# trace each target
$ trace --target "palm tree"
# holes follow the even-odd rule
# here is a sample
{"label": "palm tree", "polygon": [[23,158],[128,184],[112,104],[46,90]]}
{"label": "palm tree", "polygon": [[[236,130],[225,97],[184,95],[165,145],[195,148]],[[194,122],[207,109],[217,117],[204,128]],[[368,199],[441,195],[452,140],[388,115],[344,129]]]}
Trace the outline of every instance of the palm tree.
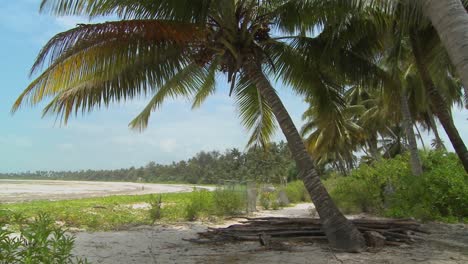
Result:
{"label": "palm tree", "polygon": [[[418,175],[422,174],[422,164],[419,154],[415,135],[413,129],[413,124],[412,115],[408,103],[405,69],[407,68],[407,56],[403,47],[401,38],[394,39],[392,34],[384,34],[389,30],[378,25],[371,27],[376,33],[367,31],[359,32],[355,31],[367,27],[365,23],[378,23],[374,21],[380,16],[369,12],[365,8],[362,12],[351,15],[367,16],[370,18],[356,18],[348,15],[341,24],[337,22],[339,30],[328,30],[331,34],[331,39],[343,36],[342,39],[346,40],[346,38],[370,41],[383,44],[373,52],[370,51],[361,58],[361,63],[367,64],[370,71],[376,73],[371,75],[359,72],[358,76],[352,73],[353,69],[345,69],[352,72],[345,81],[355,85],[362,83],[362,78],[368,78],[367,82],[371,82],[369,89],[375,89],[380,86],[389,96],[381,97],[391,100],[386,102],[387,105],[391,105],[394,107],[387,107],[389,113],[400,110],[401,115],[397,117],[402,121],[402,125],[405,129],[407,136],[409,148],[411,155],[410,161],[413,174]],[[376,157],[377,141],[376,133],[369,133],[369,148],[371,153]],[[362,44],[350,49],[355,53],[362,52]],[[392,21],[385,17],[382,22],[388,27]],[[391,32],[400,30],[398,25],[393,27]],[[337,45],[335,41],[332,40],[333,45]],[[394,105],[400,105],[395,109]],[[330,23],[325,26],[330,27]],[[384,52],[385,49],[390,50]]]}
{"label": "palm tree", "polygon": [[[23,104],[35,105],[47,98],[53,98],[43,112],[58,115],[65,124],[73,113],[86,112],[108,105],[113,102],[129,100],[141,95],[152,95],[151,100],[145,108],[129,125],[133,128],[141,130],[146,128],[151,112],[160,106],[167,97],[183,96],[193,99],[193,106],[197,108],[216,88],[216,74],[220,72],[226,75],[230,86],[229,94],[235,97],[242,123],[253,132],[248,144],[267,144],[276,127],[275,118],[285,136],[303,181],[320,215],[323,228],[332,246],[349,251],[361,251],[365,244],[362,235],[339,211],[321,182],[320,177],[299,133],[269,79],[268,74],[285,81],[298,93],[304,95],[325,93],[329,86],[314,69],[318,66],[308,57],[294,49],[290,41],[282,41],[284,36],[274,37],[269,32],[273,26],[280,32],[293,32],[299,28],[312,30],[323,18],[304,15],[314,10],[307,1],[207,0],[158,0],[136,1],[92,0],[43,0],[40,9],[58,15],[82,15],[90,17],[116,15],[124,20],[97,24],[79,25],[73,29],[56,35],[42,49],[32,68],[33,75],[46,65],[46,69],[29,85],[14,104],[13,112]],[[306,68],[311,74],[302,74]]]}
{"label": "palm tree", "polygon": [[[385,32],[389,32],[389,28],[398,30],[389,33],[394,34],[393,39],[400,42],[406,39],[414,60],[413,64],[417,69],[431,104],[431,112],[438,118],[449,138],[464,168],[468,173],[468,150],[459,133],[454,123],[451,111],[451,107],[454,101],[450,94],[457,94],[461,96],[459,92],[463,87],[460,85],[455,86],[451,85],[450,91],[444,91],[443,86],[438,79],[446,80],[451,79],[455,76],[449,61],[445,60],[446,54],[446,50],[440,47],[441,41],[436,34],[430,32],[435,30],[422,14],[420,4],[424,2],[436,2],[438,1],[422,0],[418,1],[398,0],[368,1],[366,0],[349,1],[349,5],[360,10],[369,16],[374,18],[368,21],[374,20],[374,25]],[[341,16],[341,20],[347,22],[351,28],[353,23],[349,16]],[[338,5],[343,1],[337,0],[330,0],[325,2],[331,5]],[[364,59],[372,62],[375,58],[375,53]],[[375,36],[375,32],[368,32],[361,30],[365,35]],[[374,39],[373,42],[383,41],[387,41],[387,39]],[[468,5],[468,1],[462,1],[465,7]],[[435,6],[426,4],[424,8],[433,7]],[[403,58],[395,57],[395,61],[399,61]],[[363,78],[367,78],[367,74],[361,74]],[[435,71],[434,66],[440,68]],[[362,32],[357,38],[362,36]],[[360,29],[361,25],[356,26]],[[421,101],[421,97],[417,100]],[[376,75],[379,78],[383,77]]]}
{"label": "palm tree", "polygon": [[432,106],[431,108],[433,112],[438,118],[449,138],[451,142],[465,169],[468,173],[468,150],[459,133],[454,123],[450,107],[451,103],[449,97],[443,95],[439,87],[437,87],[429,69],[426,53],[418,33],[413,31],[410,36],[411,38],[411,45],[416,67],[424,85]]}
{"label": "palm tree", "polygon": [[365,130],[355,123],[354,116],[363,110],[363,106],[353,105],[355,106],[346,105],[344,99],[341,94],[338,92],[330,95],[336,98],[331,98],[329,102],[322,104],[311,98],[307,100],[310,106],[303,114],[303,120],[306,122],[302,129],[301,133],[305,138],[307,148],[312,157],[314,158],[317,165],[323,167],[330,165],[345,174],[354,167],[356,160],[354,153],[360,145],[362,145],[366,136]]}
{"label": "palm tree", "polygon": [[[454,72],[453,68],[450,62],[447,58],[447,49],[442,48],[441,39],[438,38],[435,30],[420,12],[418,3],[428,1],[403,1],[399,0],[390,15],[394,30],[395,42],[400,42],[402,46],[406,45],[410,53],[405,59],[411,62],[419,76],[419,82],[424,88],[425,98],[429,99],[430,103],[426,111],[437,116],[450,139],[453,146],[464,168],[468,173],[468,151],[454,123],[451,111],[451,106],[458,101],[462,96],[460,92],[462,87],[453,80]],[[423,97],[419,97],[418,102],[423,103]]]}
{"label": "palm tree", "polygon": [[[453,45],[462,39],[455,40],[457,33],[453,34],[453,28],[462,33],[463,23],[447,24],[453,21],[448,12],[453,11],[453,15],[459,19],[466,16],[466,12],[463,7],[468,5],[468,1],[453,0],[445,1],[419,0],[421,1],[389,0],[384,2],[394,4],[388,13],[395,24],[400,25],[400,38],[407,38],[412,54],[415,66],[424,86],[431,105],[431,112],[438,118],[449,138],[464,168],[468,173],[468,150],[459,133],[454,123],[451,111],[452,104],[459,100],[452,95],[458,93],[458,98],[462,97],[459,91],[464,87],[466,96],[466,85],[453,85],[453,78],[455,74],[451,63],[446,57],[450,58],[464,84],[468,84],[464,80],[466,73],[462,71],[460,63],[464,63],[461,56],[454,60],[457,53],[463,51],[452,46],[448,46],[449,42]],[[450,83],[448,91],[440,80]],[[427,21],[422,12],[432,21]],[[442,38],[437,38],[437,31]],[[442,23],[442,18],[446,21]],[[444,44],[445,50],[441,45]]]}
{"label": "palm tree", "polygon": [[422,166],[422,162],[420,158],[417,145],[416,138],[413,128],[413,122],[411,118],[411,114],[410,109],[408,103],[408,97],[403,90],[400,95],[400,108],[402,113],[403,121],[402,123],[406,133],[407,137],[410,155],[410,161],[412,173],[413,175],[418,176],[422,174],[423,172]]}
{"label": "palm tree", "polygon": [[459,0],[419,0],[424,14],[431,20],[432,24],[436,29],[444,46],[445,46],[452,62],[454,64],[461,79],[465,90],[466,107],[468,110],[468,27],[468,15],[465,7],[463,1]]}

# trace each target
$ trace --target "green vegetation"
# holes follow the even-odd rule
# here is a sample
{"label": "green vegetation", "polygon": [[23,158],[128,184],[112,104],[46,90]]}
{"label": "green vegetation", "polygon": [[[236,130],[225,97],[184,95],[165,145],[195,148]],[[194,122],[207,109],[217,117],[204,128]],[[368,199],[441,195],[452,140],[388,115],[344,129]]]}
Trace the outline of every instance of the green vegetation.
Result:
{"label": "green vegetation", "polygon": [[310,202],[310,197],[302,181],[295,181],[288,183],[284,190],[288,198],[290,203]]}
{"label": "green vegetation", "polygon": [[201,190],[203,191],[195,191],[189,194],[189,201],[187,205],[185,205],[184,218],[187,220],[192,221],[208,216],[209,212],[211,212],[213,208],[213,196],[210,192]]}
{"label": "green vegetation", "polygon": [[38,201],[0,205],[0,223],[15,223],[14,229],[18,227],[24,220],[33,218],[43,213],[66,227],[81,228],[89,230],[111,230],[136,225],[152,224],[157,221],[162,222],[172,222],[202,220],[216,220],[216,217],[231,216],[245,213],[246,205],[245,191],[238,190],[220,189],[211,192],[204,190],[195,190],[190,193],[172,193],[157,195],[116,196],[59,201]]}
{"label": "green vegetation", "polygon": [[202,152],[198,153],[193,157],[185,161],[181,161],[166,165],[157,164],[153,162],[148,163],[145,167],[114,170],[89,170],[73,172],[67,171],[42,171],[18,173],[8,173],[0,174],[0,178],[6,179],[73,180],[110,181],[151,182],[155,183],[164,182],[170,183],[213,184],[222,184],[224,180],[230,180],[239,181],[252,180],[256,182],[268,182],[277,183],[281,181],[281,177],[295,178],[296,176],[294,163],[286,144],[283,141],[278,143],[272,143],[268,145],[268,152],[258,148],[250,149],[245,152],[241,152],[236,149],[231,149],[227,150],[222,153],[218,151]]}
{"label": "green vegetation", "polygon": [[[330,172],[324,182],[340,209],[347,213],[358,213],[363,212],[392,217],[413,217],[424,220],[457,221],[468,221],[468,178],[455,154],[438,151],[422,153],[424,168],[423,175],[416,177],[412,176],[407,155],[400,155],[392,159],[383,159],[370,165],[362,164],[346,176]],[[225,216],[230,216],[244,213],[246,208],[246,190],[241,186],[230,186],[223,189],[219,188],[215,192],[195,191],[191,193],[173,193],[156,195],[117,196],[61,201],[39,201],[0,205],[0,223],[18,223],[36,216],[42,211],[66,227],[74,227],[92,230],[107,230],[123,228],[134,225],[151,224],[158,222],[172,222],[202,220],[215,221]],[[279,202],[279,192],[284,191],[290,203],[310,202],[310,197],[301,181],[291,181],[284,187],[278,187],[273,193],[258,189],[258,205],[264,209],[277,209],[283,205]]]}
{"label": "green vegetation", "polygon": [[[150,225],[156,222],[171,223],[183,221],[193,221],[197,220],[218,221],[224,217],[245,214],[247,207],[247,199],[245,186],[238,185],[218,188],[214,191],[198,190],[188,193],[171,193],[156,195],[127,195],[57,201],[37,201],[0,205],[0,225],[10,223],[10,229],[18,230],[24,222],[44,214],[67,228],[77,228],[89,230],[115,230],[137,225]],[[288,199],[293,203],[307,200],[305,188],[301,182],[297,181],[286,186],[286,192],[293,195]],[[266,209],[278,209],[282,206],[278,200],[278,191],[268,193],[267,205],[262,206]],[[262,202],[262,198],[258,199]]]}
{"label": "green vegetation", "polygon": [[161,219],[162,217],[162,196],[158,194],[157,199],[155,195],[150,195],[150,198],[149,203],[151,207],[149,210],[150,221],[151,220],[152,220],[152,224],[154,224],[154,222]]}
{"label": "green vegetation", "polygon": [[272,207],[275,200],[275,194],[271,192],[263,192],[260,194],[260,198],[259,200],[261,205],[263,209],[267,210],[271,208]]}
{"label": "green vegetation", "polygon": [[247,207],[247,200],[246,191],[245,187],[241,186],[237,186],[237,188],[218,189],[214,191],[213,196],[214,206],[214,210],[216,215],[236,215],[244,213]]}
{"label": "green vegetation", "polygon": [[468,222],[468,177],[456,154],[439,151],[435,151],[421,154],[425,171],[420,177],[412,176],[408,161],[408,155],[398,156],[393,159],[376,162],[371,165],[362,165],[347,177],[339,176],[331,177],[324,182],[338,206],[346,213],[352,213],[365,212],[392,217],[412,217],[423,220],[456,221]]}
{"label": "green vegetation", "polygon": [[[150,224],[155,220],[147,208],[141,208],[134,205],[141,205],[155,201],[154,195],[140,195],[130,196],[126,196],[115,196],[57,201],[36,201],[20,203],[0,205],[0,209],[9,212],[4,214],[4,222],[18,223],[13,217],[21,216],[23,218],[28,219],[34,217],[39,213],[45,213],[56,221],[60,222],[66,227],[72,227],[83,228],[89,230],[108,230],[122,228],[129,225],[137,225]],[[170,193],[168,194],[161,194],[161,199],[163,203],[160,213],[162,221],[172,222],[184,219],[184,206],[190,202],[190,193]]]}
{"label": "green vegetation", "polygon": [[[149,4],[126,1],[43,0],[41,9],[56,15],[75,15],[88,17],[117,16],[119,20],[97,24],[81,25],[55,36],[41,50],[31,70],[31,75],[38,74],[13,105],[13,113],[23,105],[35,105],[50,99],[43,113],[57,115],[65,124],[73,114],[83,113],[148,94],[152,100],[130,124],[131,129],[146,129],[152,111],[159,108],[166,99],[180,96],[192,100],[194,108],[200,106],[217,88],[218,74],[224,74],[230,86],[229,94],[234,100],[243,125],[252,132],[247,146],[268,146],[278,126],[283,130],[297,165],[295,170],[291,165],[291,155],[273,155],[270,164],[258,162],[259,150],[246,153],[245,159],[234,150],[222,156],[217,153],[200,153],[196,160],[162,167],[152,163],[141,169],[132,168],[122,173],[95,172],[61,173],[62,179],[79,179],[143,181],[181,181],[195,183],[216,183],[228,179],[275,183],[284,182],[288,172],[299,171],[323,221],[323,228],[332,246],[353,252],[364,249],[364,240],[358,230],[343,217],[319,181],[332,169],[350,177],[330,178],[327,182],[337,203],[347,211],[362,211],[394,216],[413,216],[423,219],[466,219],[468,151],[454,123],[451,111],[453,105],[463,103],[463,88],[456,68],[463,68],[452,60],[462,53],[449,45],[463,36],[464,30],[451,34],[451,39],[439,38],[446,26],[435,15],[438,9],[419,1],[297,1],[291,0],[247,1],[178,1],[156,0]],[[243,201],[231,193],[196,191],[174,208],[154,201],[149,215],[152,220],[178,218],[193,220],[218,210],[218,214],[235,214]],[[312,104],[303,116],[307,122],[303,130],[306,146],[272,84],[282,83]],[[416,123],[435,133],[437,149],[445,148],[437,132],[436,118],[440,121],[460,161],[450,154],[429,154],[421,159],[414,130]],[[93,220],[85,222],[92,227],[112,220],[101,221],[94,209],[123,211],[116,223],[127,222],[133,211],[126,207],[106,204],[72,217],[86,217]],[[264,208],[279,208],[276,193],[260,193],[260,201]],[[285,190],[297,200],[308,199],[298,184]],[[367,153],[365,159],[357,161],[356,152],[361,150]],[[66,214],[60,217],[80,222]],[[454,1],[462,11],[461,1]],[[171,197],[162,197],[170,203]]]}
{"label": "green vegetation", "polygon": [[4,224],[0,223],[0,264],[34,264],[39,263],[62,264],[82,264],[89,263],[84,259],[76,258],[71,254],[74,244],[74,236],[66,235],[64,229],[56,226],[54,220],[45,214],[39,214],[38,216],[28,221],[23,221],[20,225],[20,229],[18,234],[14,234],[6,228]]}

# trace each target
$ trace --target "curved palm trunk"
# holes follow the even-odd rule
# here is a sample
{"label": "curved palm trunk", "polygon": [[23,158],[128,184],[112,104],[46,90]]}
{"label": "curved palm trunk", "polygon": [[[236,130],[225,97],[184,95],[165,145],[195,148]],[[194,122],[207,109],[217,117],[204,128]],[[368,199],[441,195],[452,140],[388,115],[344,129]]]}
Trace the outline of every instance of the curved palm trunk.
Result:
{"label": "curved palm trunk", "polygon": [[435,148],[439,150],[446,150],[446,148],[439,134],[438,130],[434,117],[432,113],[429,113],[429,120],[431,129],[434,134],[435,138]]}
{"label": "curved palm trunk", "polygon": [[408,142],[409,149],[410,153],[410,160],[411,170],[413,175],[417,176],[421,175],[423,171],[422,168],[422,163],[419,155],[416,138],[413,128],[413,124],[410,110],[408,104],[408,98],[402,90],[400,97],[400,101],[401,109],[403,120],[403,125]]}
{"label": "curved palm trunk", "polygon": [[[422,4],[424,14],[429,18],[436,29],[448,53],[453,64],[454,64],[461,79],[465,90],[465,96],[468,96],[468,15],[461,1],[459,0],[420,0]],[[468,104],[466,106],[468,109]]]}
{"label": "curved palm trunk", "polygon": [[347,220],[334,203],[321,181],[319,175],[299,133],[283,104],[263,72],[260,64],[250,61],[243,66],[243,69],[248,78],[253,82],[266,102],[270,105],[275,116],[287,140],[289,149],[290,149],[299,171],[299,174],[305,185],[308,191],[320,217],[323,229],[326,234],[330,244],[334,247],[351,252],[358,252],[363,250],[365,246],[365,242],[363,236],[351,222]]}
{"label": "curved palm trunk", "polygon": [[416,66],[420,75],[431,102],[433,112],[439,120],[448,136],[466,172],[468,172],[468,150],[459,133],[454,123],[451,112],[444,98],[440,93],[435,85],[425,64],[423,59],[423,55],[420,44],[415,34],[413,32],[410,36],[413,54],[415,58]]}
{"label": "curved palm trunk", "polygon": [[372,135],[369,139],[368,146],[371,157],[376,161],[379,161],[381,158],[380,151],[379,153],[378,147],[378,143],[377,136]]}
{"label": "curved palm trunk", "polygon": [[419,138],[424,151],[428,150],[426,148],[426,146],[421,133],[419,128],[418,127],[416,123],[413,127],[416,129],[418,137]]}

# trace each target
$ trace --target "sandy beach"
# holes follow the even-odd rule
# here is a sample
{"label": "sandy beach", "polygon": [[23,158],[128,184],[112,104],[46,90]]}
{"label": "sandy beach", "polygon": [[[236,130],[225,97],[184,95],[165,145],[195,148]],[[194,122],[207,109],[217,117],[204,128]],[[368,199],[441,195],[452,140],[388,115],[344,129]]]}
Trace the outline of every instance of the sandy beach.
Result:
{"label": "sandy beach", "polygon": [[[288,249],[279,251],[266,249],[256,242],[223,243],[211,244],[197,244],[184,240],[198,237],[196,233],[204,231],[209,227],[217,227],[217,225],[196,222],[173,225],[160,225],[135,227],[128,230],[108,232],[76,232],[76,247],[73,252],[79,256],[88,258],[92,263],[113,264],[145,264],[166,263],[170,264],[221,263],[225,264],[236,263],[242,264],[251,263],[288,263],[295,264],[328,263],[332,264],[349,263],[396,263],[434,263],[455,264],[468,263],[468,230],[465,225],[431,224],[427,226],[433,233],[427,237],[426,241],[402,247],[387,247],[376,253],[368,252],[357,254],[336,252],[331,250],[326,244],[312,243],[286,242]],[[274,211],[262,211],[254,215],[261,217],[267,216],[308,217],[313,209],[313,204],[300,204],[295,206]],[[221,226],[239,223],[233,220],[225,223]]]}
{"label": "sandy beach", "polygon": [[141,183],[119,182],[72,181],[30,180],[0,180],[0,202],[6,203],[39,200],[57,200],[96,197],[115,195],[134,195],[156,193],[188,192],[193,190],[194,187],[212,189],[212,187],[206,187],[190,185],[176,184],[155,184]]}

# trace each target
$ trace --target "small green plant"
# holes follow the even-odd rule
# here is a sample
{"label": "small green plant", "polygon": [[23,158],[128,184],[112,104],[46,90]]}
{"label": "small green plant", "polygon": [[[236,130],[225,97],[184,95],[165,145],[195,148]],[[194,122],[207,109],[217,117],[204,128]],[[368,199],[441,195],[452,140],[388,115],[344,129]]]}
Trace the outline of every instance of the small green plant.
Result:
{"label": "small green plant", "polygon": [[260,204],[264,210],[267,210],[271,208],[273,200],[275,199],[275,194],[272,192],[265,192],[265,191],[261,193],[260,198]]}
{"label": "small green plant", "polygon": [[311,202],[310,197],[302,181],[297,180],[292,182],[288,183],[286,187],[284,187],[284,191],[285,191],[290,203]]}
{"label": "small green plant", "polygon": [[213,192],[214,205],[214,209],[216,214],[220,216],[228,216],[237,215],[245,212],[247,204],[246,195],[246,190],[240,189],[228,189],[218,188]]}
{"label": "small green plant", "polygon": [[272,201],[271,202],[271,206],[272,210],[279,210],[280,208],[280,204],[276,199]]}
{"label": "small green plant", "polygon": [[65,234],[64,230],[58,227],[54,226],[54,222],[47,214],[39,214],[32,222],[21,226],[20,235],[15,235],[4,226],[0,226],[0,264],[18,264],[22,263],[29,264],[43,263],[60,264],[81,264],[88,263],[86,259],[75,258],[71,253],[74,245],[74,237]]}
{"label": "small green plant", "polygon": [[158,219],[159,221],[162,217],[162,196],[160,195],[156,196],[152,195],[151,194],[149,203],[151,207],[149,211],[150,221],[151,219],[153,225]]}
{"label": "small green plant", "polygon": [[213,204],[212,193],[206,190],[194,190],[190,195],[190,199],[188,203],[185,208],[185,219],[189,221],[194,221],[198,219],[202,216],[207,214],[213,210]]}

